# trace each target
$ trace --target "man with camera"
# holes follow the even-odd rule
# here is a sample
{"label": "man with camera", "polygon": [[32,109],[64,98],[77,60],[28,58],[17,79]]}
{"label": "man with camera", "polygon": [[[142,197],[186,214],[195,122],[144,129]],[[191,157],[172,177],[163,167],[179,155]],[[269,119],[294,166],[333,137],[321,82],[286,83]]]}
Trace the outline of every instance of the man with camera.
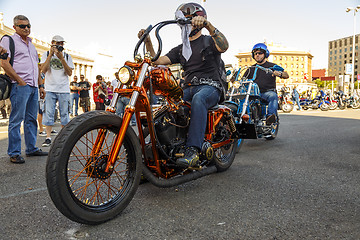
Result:
{"label": "man with camera", "polygon": [[51,145],[51,134],[54,123],[54,118],[56,103],[59,103],[60,118],[62,127],[70,121],[69,113],[70,91],[69,78],[72,74],[74,67],[72,59],[70,55],[64,52],[64,38],[56,34],[52,39],[50,50],[44,53],[41,59],[41,70],[45,75],[45,89],[46,93],[45,102],[45,110],[43,119],[43,123],[46,127],[47,136],[45,141],[42,146],[46,147]]}

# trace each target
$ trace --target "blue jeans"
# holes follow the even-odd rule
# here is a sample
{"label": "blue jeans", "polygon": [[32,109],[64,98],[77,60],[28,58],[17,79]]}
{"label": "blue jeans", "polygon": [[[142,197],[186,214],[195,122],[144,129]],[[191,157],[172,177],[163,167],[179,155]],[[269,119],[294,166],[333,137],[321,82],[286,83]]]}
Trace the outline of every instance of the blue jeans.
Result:
{"label": "blue jeans", "polygon": [[296,96],[296,94],[293,98],[294,101],[296,101],[298,108],[298,110],[301,110],[301,106],[299,100],[299,96]]}
{"label": "blue jeans", "polygon": [[207,113],[210,108],[214,106],[219,102],[220,98],[220,92],[217,88],[207,85],[201,85],[197,86],[191,86],[184,89],[184,100],[191,102],[191,117],[189,129],[188,134],[188,138],[186,144],[188,146],[195,146],[201,150],[204,139],[206,129],[207,121]]}
{"label": "blue jeans", "polygon": [[267,115],[271,115],[273,114],[277,115],[278,103],[278,96],[276,92],[274,91],[266,91],[268,92],[261,93],[261,98],[269,102],[268,106],[268,110]]}
{"label": "blue jeans", "polygon": [[22,122],[24,121],[24,135],[26,150],[26,154],[32,153],[38,150],[36,146],[37,136],[37,125],[38,103],[38,88],[29,86],[29,85],[19,87],[17,83],[13,83],[10,98],[12,109],[10,114],[8,130],[8,155],[11,157],[17,155],[21,155],[21,140],[20,127]]}
{"label": "blue jeans", "polygon": [[[124,111],[127,104],[128,106],[130,99],[126,97],[119,97],[119,99],[116,106],[116,114],[119,116],[123,117]],[[135,115],[134,113],[131,119],[131,124],[136,124],[136,120]]]}
{"label": "blue jeans", "polygon": [[74,100],[75,102],[75,115],[78,115],[78,110],[79,94],[77,93],[71,93],[70,96],[70,114],[73,115],[73,110]]}
{"label": "blue jeans", "polygon": [[53,126],[54,124],[54,117],[56,105],[57,100],[59,103],[59,111],[60,115],[61,125],[66,125],[70,120],[69,113],[69,109],[70,93],[64,93],[46,92],[45,101],[45,106],[43,120],[43,125],[48,126]]}

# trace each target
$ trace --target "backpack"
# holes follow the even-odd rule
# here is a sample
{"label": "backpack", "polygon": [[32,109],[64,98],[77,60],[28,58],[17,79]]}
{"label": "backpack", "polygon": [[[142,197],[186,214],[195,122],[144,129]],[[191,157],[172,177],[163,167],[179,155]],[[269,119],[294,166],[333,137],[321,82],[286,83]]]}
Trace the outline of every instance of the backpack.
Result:
{"label": "backpack", "polygon": [[[220,82],[223,88],[221,94],[220,98],[220,102],[224,102],[226,93],[228,90],[228,84],[226,71],[224,62],[221,58],[220,54],[215,56],[213,52],[210,47],[211,45],[211,41],[212,37],[207,35],[203,38],[204,47],[201,51],[202,55],[202,59],[204,62],[206,58],[214,59],[217,64],[219,76],[220,76]],[[182,50],[180,47],[180,56],[182,56]],[[182,61],[180,62],[182,66],[186,63]]]}
{"label": "backpack", "polygon": [[[10,96],[12,84],[10,77],[6,74],[0,74],[0,100],[4,100],[9,98]],[[9,45],[11,56],[10,61],[10,65],[13,66],[15,50],[15,46],[14,41],[11,36],[8,35],[4,35],[1,39],[1,41],[4,37],[8,37],[9,39]]]}

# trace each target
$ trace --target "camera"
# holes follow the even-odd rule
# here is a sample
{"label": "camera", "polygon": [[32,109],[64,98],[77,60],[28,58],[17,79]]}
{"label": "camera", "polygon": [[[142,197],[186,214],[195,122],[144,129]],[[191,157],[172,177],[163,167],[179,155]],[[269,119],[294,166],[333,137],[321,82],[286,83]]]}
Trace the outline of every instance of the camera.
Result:
{"label": "camera", "polygon": [[55,45],[55,46],[59,52],[62,52],[64,49],[64,47],[60,45]]}

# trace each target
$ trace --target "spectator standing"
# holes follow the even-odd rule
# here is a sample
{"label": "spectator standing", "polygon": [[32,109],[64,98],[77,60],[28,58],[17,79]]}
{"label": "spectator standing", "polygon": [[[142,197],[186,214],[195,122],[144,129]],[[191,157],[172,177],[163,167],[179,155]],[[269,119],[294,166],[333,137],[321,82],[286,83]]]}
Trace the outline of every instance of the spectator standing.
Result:
{"label": "spectator standing", "polygon": [[295,100],[298,106],[298,110],[300,111],[301,110],[300,101],[299,103],[300,96],[298,91],[297,90],[297,86],[295,85],[293,89],[293,91],[292,95],[294,102]]}
{"label": "spectator standing", "polygon": [[[118,101],[116,105],[116,114],[121,117],[123,117],[124,111],[127,104],[128,106],[129,100],[129,98],[128,97],[120,96]],[[119,82],[120,82],[118,74],[118,72],[115,72],[115,78],[116,79],[112,80],[111,84],[114,90],[117,87]],[[133,113],[131,120],[131,125],[134,126],[136,125],[135,113],[134,115]],[[120,88],[123,87],[122,84]]]}
{"label": "spectator standing", "polygon": [[106,81],[108,95],[107,98],[111,101],[113,97],[113,88],[110,81],[108,81],[107,83]]}
{"label": "spectator standing", "polygon": [[[38,62],[38,55],[30,37],[29,38],[31,26],[28,17],[21,15],[16,15],[13,20],[15,32],[11,37],[15,46],[15,53],[10,52],[10,38],[3,38],[0,44],[10,54],[6,60],[1,59],[1,65],[5,72],[12,80],[12,88],[10,98],[12,109],[10,115],[8,130],[8,154],[12,163],[24,163],[25,161],[21,154],[21,141],[20,126],[24,120],[24,134],[26,150],[26,156],[44,156],[49,154],[36,147],[37,135],[37,127],[38,99],[39,93],[41,98],[45,98],[45,93],[43,83],[39,73]],[[13,65],[10,64],[10,57],[13,57],[14,61]]]}
{"label": "spectator standing", "polygon": [[96,78],[97,82],[93,84],[93,93],[94,101],[96,106],[95,110],[105,110],[105,107],[104,100],[106,97],[107,93],[107,89],[106,85],[103,81],[103,79],[101,75],[97,75]]}
{"label": "spectator standing", "polygon": [[91,89],[91,85],[88,81],[84,76],[82,73],[80,76],[79,89],[81,90],[79,91],[80,103],[80,107],[82,107],[83,112],[87,112],[90,111],[90,99],[89,90]]}
{"label": "spectator standing", "polygon": [[63,51],[64,42],[64,38],[56,34],[52,39],[50,50],[44,53],[41,59],[42,64],[41,69],[45,74],[45,87],[46,91],[45,104],[45,110],[43,119],[43,123],[46,127],[47,136],[45,141],[42,146],[46,147],[51,145],[51,134],[54,123],[54,118],[56,103],[58,102],[61,123],[62,127],[70,121],[69,114],[70,91],[69,76],[71,76],[74,68],[73,62],[71,56]]}
{"label": "spectator standing", "polygon": [[70,82],[70,116],[71,118],[73,116],[74,104],[75,101],[75,116],[78,116],[79,96],[79,91],[80,89],[78,81],[77,83],[78,77],[75,75],[72,82]]}

